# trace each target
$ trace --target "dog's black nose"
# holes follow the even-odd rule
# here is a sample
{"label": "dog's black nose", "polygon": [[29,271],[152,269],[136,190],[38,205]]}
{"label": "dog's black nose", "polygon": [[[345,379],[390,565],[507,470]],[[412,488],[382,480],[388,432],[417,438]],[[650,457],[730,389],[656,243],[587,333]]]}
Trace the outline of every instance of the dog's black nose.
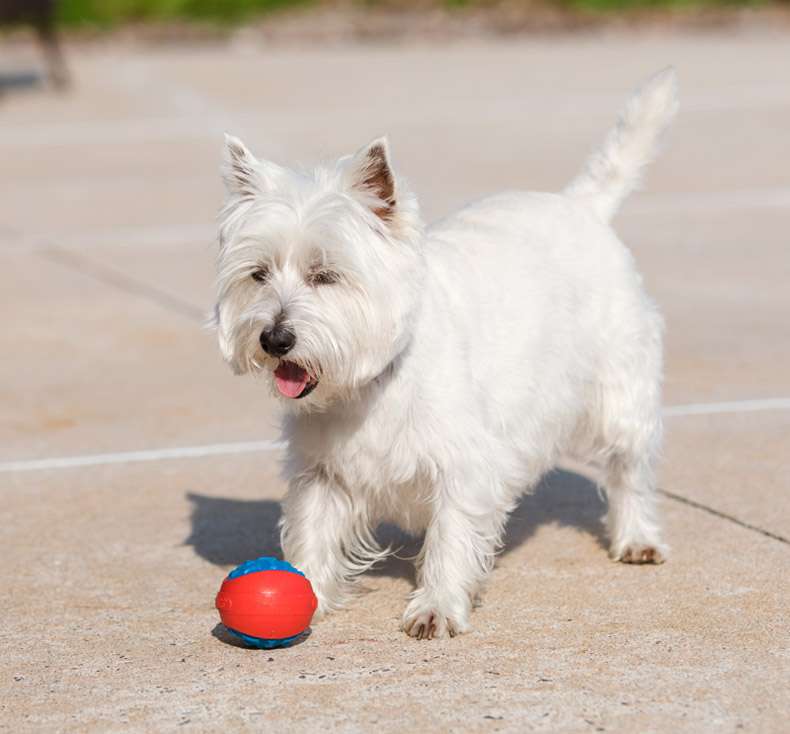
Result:
{"label": "dog's black nose", "polygon": [[294,333],[289,329],[279,324],[270,329],[264,329],[260,335],[260,343],[264,351],[272,356],[280,357],[288,353],[294,346],[296,339]]}

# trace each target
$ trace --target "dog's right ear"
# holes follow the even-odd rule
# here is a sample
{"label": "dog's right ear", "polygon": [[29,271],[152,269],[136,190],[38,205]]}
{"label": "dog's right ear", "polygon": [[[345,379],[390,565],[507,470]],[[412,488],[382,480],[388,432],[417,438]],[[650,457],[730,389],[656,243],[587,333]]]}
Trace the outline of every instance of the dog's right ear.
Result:
{"label": "dog's right ear", "polygon": [[225,304],[216,303],[213,312],[206,323],[207,327],[215,329],[221,354],[226,363],[228,363],[236,375],[240,375],[247,371],[244,366],[240,364],[236,356],[236,352],[234,348],[233,338],[230,332],[230,315],[228,312],[230,308],[230,304],[226,302]]}
{"label": "dog's right ear", "polygon": [[258,161],[240,139],[225,133],[224,161],[222,170],[224,182],[229,195],[252,196],[272,189],[279,167],[275,164],[264,161]]}

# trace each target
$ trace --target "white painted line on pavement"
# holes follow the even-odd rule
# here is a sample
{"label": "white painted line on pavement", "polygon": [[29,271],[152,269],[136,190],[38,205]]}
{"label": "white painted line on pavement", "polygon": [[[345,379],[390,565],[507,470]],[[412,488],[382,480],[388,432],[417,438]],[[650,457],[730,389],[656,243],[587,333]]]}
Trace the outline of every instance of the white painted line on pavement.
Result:
{"label": "white painted line on pavement", "polygon": [[[0,473],[23,472],[157,461],[171,459],[180,459],[262,452],[275,452],[285,447],[284,442],[273,440],[213,444],[197,446],[110,453],[41,459],[0,462]],[[790,398],[775,398],[714,403],[701,403],[671,406],[664,409],[664,417],[707,415],[777,410],[790,410]]]}
{"label": "white painted line on pavement", "polygon": [[147,462],[171,459],[196,458],[211,456],[275,451],[284,447],[284,443],[272,440],[214,444],[198,446],[111,453],[4,462],[0,462],[0,473],[35,471],[116,464]]}
{"label": "white painted line on pavement", "polygon": [[781,410],[790,410],[790,398],[772,398],[716,403],[702,403],[672,406],[666,407],[663,412],[665,417],[705,415],[728,413],[738,413]]}

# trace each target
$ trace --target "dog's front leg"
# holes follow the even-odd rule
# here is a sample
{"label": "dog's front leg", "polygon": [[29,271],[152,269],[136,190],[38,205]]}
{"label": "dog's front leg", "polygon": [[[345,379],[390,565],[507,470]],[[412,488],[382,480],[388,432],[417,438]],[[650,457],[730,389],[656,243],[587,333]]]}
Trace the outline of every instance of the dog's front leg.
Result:
{"label": "dog's front leg", "polygon": [[294,477],[283,502],[283,516],[281,522],[281,544],[285,559],[305,574],[310,581],[318,600],[317,616],[342,606],[348,595],[351,576],[365,570],[383,555],[372,537],[367,519],[367,509],[361,498],[353,498],[320,467]]}
{"label": "dog's front leg", "polygon": [[413,593],[403,616],[402,629],[412,637],[425,638],[451,636],[468,631],[472,601],[492,567],[495,551],[501,536],[505,508],[498,509],[495,502],[480,502],[480,497],[463,496],[462,485],[452,481],[444,481],[436,493],[432,518],[426,532],[424,544],[419,557],[418,587]]}

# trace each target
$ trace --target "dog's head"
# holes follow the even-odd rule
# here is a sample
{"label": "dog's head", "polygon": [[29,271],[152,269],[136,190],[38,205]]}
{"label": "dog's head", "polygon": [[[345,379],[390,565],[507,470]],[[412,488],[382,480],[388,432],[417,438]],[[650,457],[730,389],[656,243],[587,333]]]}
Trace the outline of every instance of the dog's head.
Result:
{"label": "dog's head", "polygon": [[355,390],[380,374],[408,342],[411,319],[417,306],[421,268],[420,225],[415,199],[392,172],[386,139],[378,139],[354,155],[309,172],[290,170],[270,162],[258,161],[237,138],[227,137],[224,173],[227,196],[220,220],[216,322],[222,354],[237,373],[256,372],[268,375],[276,394],[300,408],[322,408],[334,400],[349,398]]}

